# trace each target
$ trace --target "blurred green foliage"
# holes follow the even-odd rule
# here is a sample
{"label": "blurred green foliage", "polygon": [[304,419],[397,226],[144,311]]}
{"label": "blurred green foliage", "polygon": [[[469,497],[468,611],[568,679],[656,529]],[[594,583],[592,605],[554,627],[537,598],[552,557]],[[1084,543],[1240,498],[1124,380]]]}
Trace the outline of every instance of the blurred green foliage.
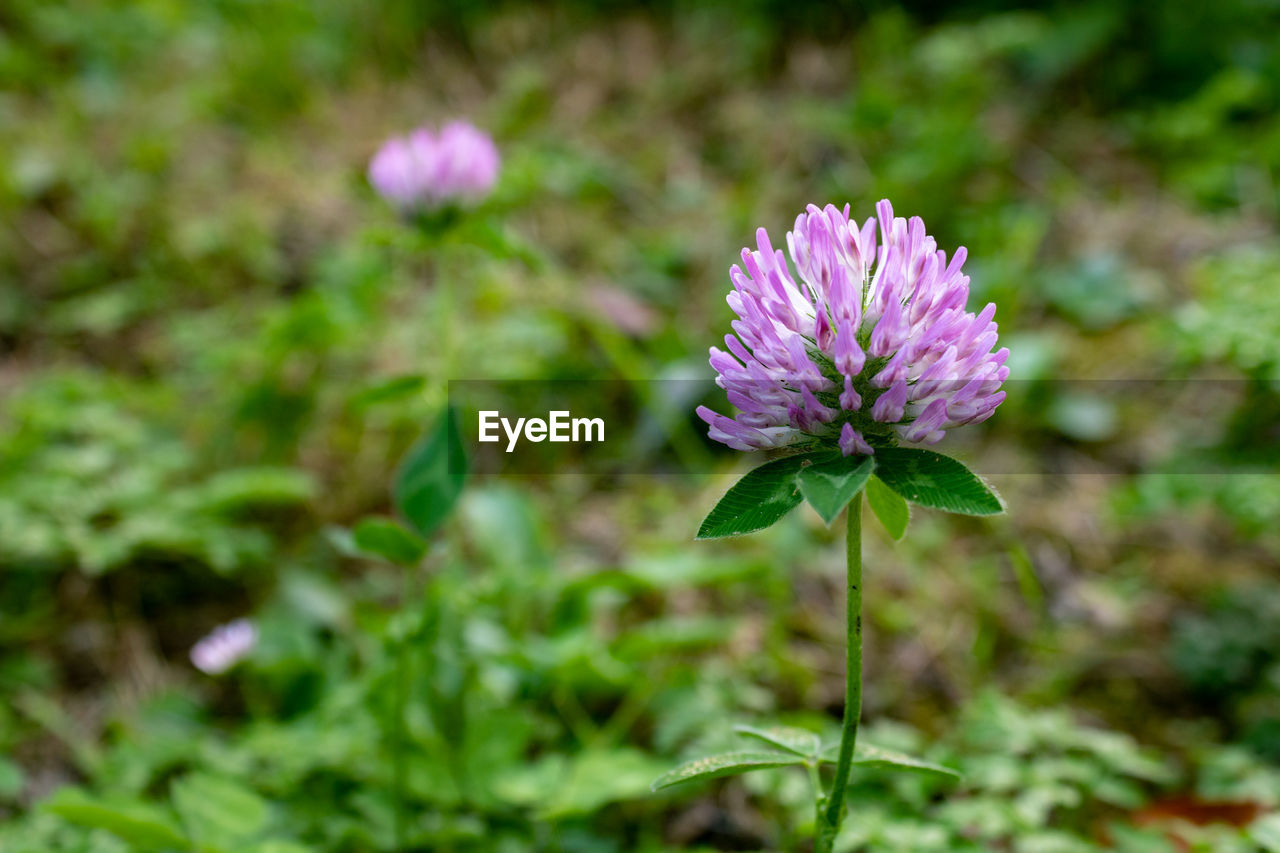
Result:
{"label": "blurred green foliage", "polygon": [[[786,769],[649,796],[648,783],[677,759],[734,745],[733,723],[791,723],[830,735],[839,716],[838,546],[815,516],[798,514],[752,542],[690,543],[719,481],[577,474],[471,483],[452,499],[406,511],[396,467],[440,414],[448,378],[643,378],[708,375],[703,355],[726,329],[727,267],[760,224],[776,235],[806,202],[851,201],[864,217],[880,196],[925,219],[942,246],[967,245],[975,300],[996,300],[1016,382],[999,416],[955,445],[1000,486],[1013,514],[997,524],[918,513],[905,540],[868,543],[866,715],[876,741],[964,769],[958,788],[915,777],[859,776],[843,850],[1280,850],[1276,635],[1280,324],[1275,243],[1280,191],[1280,19],[1269,3],[893,4],[565,3],[117,2],[9,1],[0,10],[0,677],[0,851],[245,851],[791,849],[812,816],[803,774]],[[398,221],[363,183],[364,163],[385,135],[462,113],[496,133],[505,161],[497,194],[471,214],[426,230]],[[189,646],[216,624],[247,613],[261,629],[258,647],[229,675],[207,678],[187,664]],[[1196,823],[1172,806],[1188,799],[1257,809],[1257,820]],[[1087,379],[1176,378],[1174,391],[1115,398]]]}
{"label": "blurred green foliage", "polygon": [[267,564],[276,545],[263,524],[282,521],[280,513],[306,505],[316,489],[310,477],[301,470],[260,467],[227,469],[202,475],[190,448],[149,421],[145,402],[130,412],[129,401],[148,392],[99,375],[52,375],[7,399],[10,431],[3,435],[0,487],[0,557],[12,570],[43,569],[54,572],[72,567],[91,576],[156,557],[177,562],[189,562],[221,574]]}

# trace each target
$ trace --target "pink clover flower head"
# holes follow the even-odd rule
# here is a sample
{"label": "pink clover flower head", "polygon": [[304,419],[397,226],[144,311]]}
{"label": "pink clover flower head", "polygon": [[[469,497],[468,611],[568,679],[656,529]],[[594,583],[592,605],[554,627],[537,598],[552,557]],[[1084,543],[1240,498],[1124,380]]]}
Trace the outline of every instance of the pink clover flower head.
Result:
{"label": "pink clover flower head", "polygon": [[225,672],[250,653],[258,641],[258,630],[250,620],[242,618],[217,627],[193,646],[190,652],[190,657],[192,664],[206,674],[215,675]]}
{"label": "pink clover flower head", "polygon": [[899,440],[934,445],[952,428],[988,419],[1005,398],[1007,348],[992,351],[998,339],[993,302],[976,315],[966,310],[969,278],[960,271],[968,252],[960,246],[950,259],[926,233],[922,219],[895,217],[889,200],[880,201],[873,216],[859,227],[846,208],[809,206],[786,236],[787,253],[774,248],[764,228],[757,230],[757,249],[743,249],[741,266],[732,266],[728,303],[738,316],[725,340],[727,351],[711,347],[710,364],[718,373],[716,381],[739,412],[733,418],[698,407],[711,438],[739,450],[837,447],[845,455],[873,455],[875,446],[894,446]]}
{"label": "pink clover flower head", "polygon": [[497,180],[501,163],[496,145],[488,134],[465,121],[452,121],[436,132],[422,127],[405,136],[389,139],[376,153],[369,164],[368,179],[376,191],[395,206],[405,211],[430,210],[452,204],[467,204],[479,201],[489,194]]}

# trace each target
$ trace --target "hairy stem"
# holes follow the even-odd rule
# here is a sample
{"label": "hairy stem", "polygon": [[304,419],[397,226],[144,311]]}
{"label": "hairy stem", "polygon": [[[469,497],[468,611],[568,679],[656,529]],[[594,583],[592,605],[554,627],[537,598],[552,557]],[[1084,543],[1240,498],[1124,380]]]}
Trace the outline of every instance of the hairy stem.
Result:
{"label": "hairy stem", "polygon": [[846,510],[847,528],[847,590],[846,613],[847,648],[846,657],[846,694],[840,747],[834,779],[819,822],[815,853],[827,853],[831,850],[842,819],[846,787],[854,753],[861,711],[862,677],[861,607],[862,601],[861,520],[862,497],[860,493],[853,498]]}

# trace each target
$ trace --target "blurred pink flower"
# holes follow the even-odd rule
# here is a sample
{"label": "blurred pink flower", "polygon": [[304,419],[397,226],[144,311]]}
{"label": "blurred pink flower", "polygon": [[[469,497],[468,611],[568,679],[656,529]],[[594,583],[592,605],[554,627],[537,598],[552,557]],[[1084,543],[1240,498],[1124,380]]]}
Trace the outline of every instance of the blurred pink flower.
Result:
{"label": "blurred pink flower", "polygon": [[256,626],[247,619],[241,618],[216,628],[196,643],[190,651],[190,659],[196,667],[207,674],[214,675],[223,673],[247,655],[257,643],[258,633]]}
{"label": "blurred pink flower", "polygon": [[402,210],[430,210],[450,204],[473,203],[482,199],[490,192],[497,179],[500,167],[500,157],[494,142],[488,134],[465,121],[452,121],[436,133],[426,128],[419,128],[405,137],[396,137],[387,141],[371,160],[368,172],[370,182],[379,194]]}

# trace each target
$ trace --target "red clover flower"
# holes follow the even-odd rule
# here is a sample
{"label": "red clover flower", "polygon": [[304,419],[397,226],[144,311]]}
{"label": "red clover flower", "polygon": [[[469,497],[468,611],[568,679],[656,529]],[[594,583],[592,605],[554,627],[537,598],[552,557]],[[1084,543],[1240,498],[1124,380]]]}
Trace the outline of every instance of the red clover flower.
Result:
{"label": "red clover flower", "polygon": [[837,445],[844,455],[873,455],[875,446],[893,446],[899,440],[933,445],[951,428],[987,420],[1006,396],[999,388],[1008,375],[1006,347],[992,353],[997,337],[993,302],[976,315],[966,310],[969,277],[960,272],[968,251],[960,246],[949,262],[918,217],[895,219],[890,201],[883,199],[861,229],[849,218],[850,208],[808,206],[785,240],[799,283],[781,250],[775,250],[764,227],[757,230],[757,251],[742,249],[742,266],[733,265],[730,276],[734,289],[726,299],[738,316],[725,340],[728,352],[712,347],[710,362],[717,372],[717,383],[740,413],[732,418],[698,407],[711,438],[742,451],[790,446],[809,448]]}
{"label": "red clover flower", "polygon": [[483,131],[464,121],[455,121],[445,125],[437,134],[426,128],[419,128],[408,135],[389,139],[372,158],[368,171],[369,180],[377,192],[397,207],[407,211],[432,210],[446,205],[477,202],[488,194],[496,181],[500,166],[500,157],[492,138]]}

